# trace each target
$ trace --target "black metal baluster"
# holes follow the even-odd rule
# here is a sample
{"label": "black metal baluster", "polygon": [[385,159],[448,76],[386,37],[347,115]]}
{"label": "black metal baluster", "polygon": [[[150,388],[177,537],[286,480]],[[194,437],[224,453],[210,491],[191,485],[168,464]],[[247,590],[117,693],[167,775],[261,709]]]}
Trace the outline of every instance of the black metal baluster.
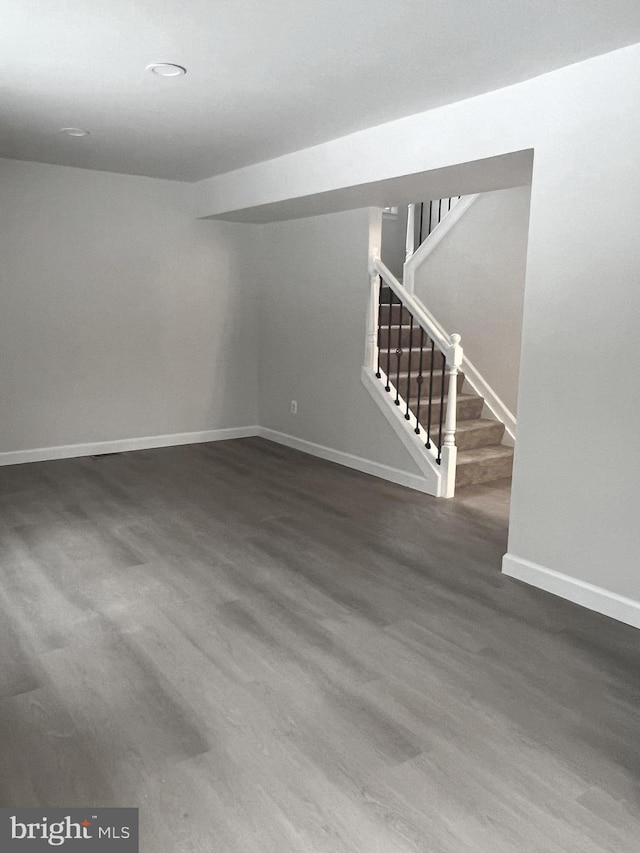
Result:
{"label": "black metal baluster", "polygon": [[421,245],[423,241],[423,227],[424,207],[424,203],[420,203],[420,210],[419,233],[419,245]]}
{"label": "black metal baluster", "polygon": [[390,392],[391,389],[389,381],[390,371],[391,349],[392,344],[391,341],[392,315],[392,291],[390,287],[388,287],[389,296],[388,309],[388,323],[387,360],[386,371],[387,381],[385,387],[385,391]]}
{"label": "black metal baluster", "polygon": [[407,382],[406,405],[405,419],[410,421],[409,404],[411,392],[412,353],[413,341],[413,321],[414,323],[413,314],[410,317],[409,341],[408,362],[408,375]]}
{"label": "black metal baluster", "polygon": [[378,336],[377,340],[378,344],[377,351],[377,370],[375,375],[379,379],[381,379],[380,361],[381,357],[381,347],[382,341],[381,332],[382,328],[381,317],[382,293],[383,283],[382,276],[379,276],[379,286],[378,309]]}
{"label": "black metal baluster", "polygon": [[451,196],[448,200],[448,212],[450,212],[451,208],[452,199]]}
{"label": "black metal baluster", "polygon": [[432,339],[431,344],[430,376],[429,383],[428,414],[427,429],[427,439],[426,446],[429,450],[431,447],[431,421],[432,407],[433,385],[434,349],[435,345]]}
{"label": "black metal baluster", "polygon": [[438,224],[440,224],[442,216],[442,199],[439,199],[438,206]]}
{"label": "black metal baluster", "polygon": [[438,455],[436,460],[437,464],[441,464],[442,444],[442,437],[444,414],[444,399],[445,389],[446,367],[446,357],[443,352],[442,357],[442,376],[441,391],[440,410],[439,427],[438,450]]}
{"label": "black metal baluster", "polygon": [[418,436],[420,433],[420,417],[421,395],[423,379],[423,357],[424,335],[424,329],[420,326],[420,345],[419,368],[419,374],[417,378],[417,383],[418,387],[417,394],[416,423],[415,432]]}
{"label": "black metal baluster", "polygon": [[402,351],[403,311],[403,304],[401,300],[399,300],[399,309],[398,345],[396,349],[397,362],[396,371],[396,394],[395,405],[399,407],[400,403],[399,395],[400,393],[399,385],[400,379],[400,368]]}
{"label": "black metal baluster", "polygon": [[429,205],[429,218],[428,235],[430,235],[432,231],[432,224],[433,204],[433,200],[430,200]]}

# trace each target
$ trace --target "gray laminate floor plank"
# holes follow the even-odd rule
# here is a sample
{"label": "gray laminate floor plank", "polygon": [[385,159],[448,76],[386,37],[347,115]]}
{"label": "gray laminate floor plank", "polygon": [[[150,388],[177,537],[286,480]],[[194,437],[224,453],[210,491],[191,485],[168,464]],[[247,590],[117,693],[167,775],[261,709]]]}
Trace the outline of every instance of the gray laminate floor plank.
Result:
{"label": "gray laminate floor plank", "polygon": [[436,500],[264,441],[250,439],[0,468],[0,805],[138,805],[144,853],[586,853],[635,853],[640,835],[640,632],[502,576],[499,563],[506,548],[509,481],[463,489],[453,501]]}

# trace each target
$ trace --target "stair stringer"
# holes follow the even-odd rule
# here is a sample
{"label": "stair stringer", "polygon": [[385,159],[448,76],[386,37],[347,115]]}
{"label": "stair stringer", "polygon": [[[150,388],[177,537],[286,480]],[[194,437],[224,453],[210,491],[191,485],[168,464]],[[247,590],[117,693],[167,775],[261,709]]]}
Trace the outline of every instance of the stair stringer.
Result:
{"label": "stair stringer", "polygon": [[417,435],[409,426],[403,412],[403,407],[395,405],[395,388],[389,382],[392,391],[387,393],[384,389],[387,377],[383,374],[384,382],[377,378],[372,368],[364,365],[361,372],[361,378],[364,385],[388,422],[392,427],[424,477],[425,481],[425,493],[438,497],[449,497],[453,495],[454,483],[447,482],[445,471],[452,471],[455,479],[455,463],[444,468],[437,464],[434,448],[427,449],[423,439],[423,434]]}
{"label": "stair stringer", "polygon": [[504,424],[505,432],[502,444],[508,446],[515,447],[517,421],[515,416],[487,381],[474,366],[464,354],[461,370],[464,374],[465,379],[476,394],[484,398],[484,409],[490,414],[492,418]]}

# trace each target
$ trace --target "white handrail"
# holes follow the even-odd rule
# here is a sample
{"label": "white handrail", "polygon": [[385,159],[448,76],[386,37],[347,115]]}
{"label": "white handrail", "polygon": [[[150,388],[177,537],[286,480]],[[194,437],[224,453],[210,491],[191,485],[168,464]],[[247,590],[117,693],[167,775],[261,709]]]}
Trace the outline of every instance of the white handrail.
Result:
{"label": "white handrail", "polygon": [[378,256],[372,259],[372,268],[387,283],[418,322],[425,330],[441,352],[445,354],[448,365],[459,367],[462,362],[463,352],[460,342],[460,335],[449,336],[435,319],[399,281],[390,271]]}
{"label": "white handrail", "polygon": [[371,300],[368,327],[365,363],[363,370],[363,381],[372,391],[371,379],[374,375],[387,383],[387,389],[397,394],[398,389],[393,387],[393,379],[385,374],[380,365],[379,356],[379,326],[378,322],[379,300],[379,277],[393,291],[446,358],[446,371],[449,381],[447,397],[447,409],[441,445],[437,453],[435,445],[428,449],[414,430],[407,430],[406,417],[397,405],[393,405],[388,394],[374,394],[375,399],[425,475],[435,479],[435,490],[431,493],[444,497],[452,497],[455,491],[457,448],[455,444],[457,387],[458,372],[463,360],[463,351],[458,334],[448,335],[426,309],[406,289],[379,258],[377,249],[373,249],[370,256],[369,269],[371,277]]}
{"label": "white handrail", "polygon": [[405,263],[412,256],[415,250],[415,214],[416,204],[409,204],[408,207],[407,226],[405,246]]}

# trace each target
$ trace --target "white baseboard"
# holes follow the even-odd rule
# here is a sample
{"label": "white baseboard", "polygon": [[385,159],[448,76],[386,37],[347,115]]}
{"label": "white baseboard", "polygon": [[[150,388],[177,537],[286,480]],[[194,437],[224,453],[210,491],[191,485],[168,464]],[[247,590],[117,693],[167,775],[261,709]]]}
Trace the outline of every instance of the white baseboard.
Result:
{"label": "white baseboard", "polygon": [[164,435],[148,436],[125,439],[12,451],[0,453],[0,466],[112,453],[233,439],[259,435],[259,426],[248,426]]}
{"label": "white baseboard", "polygon": [[429,485],[425,479],[419,475],[406,472],[348,453],[340,451],[261,426],[258,430],[258,435],[266,439],[300,451],[344,466],[430,495]]}
{"label": "white baseboard", "polygon": [[283,433],[255,425],[251,426],[219,429],[194,432],[140,437],[124,439],[0,452],[0,466],[4,466],[61,459],[191,444],[259,436],[286,446],[407,487],[428,494],[428,483],[420,475],[416,475]]}
{"label": "white baseboard", "polygon": [[502,570],[504,574],[524,582],[629,625],[640,629],[640,602],[555,571],[509,553],[503,557]]}
{"label": "white baseboard", "polygon": [[0,453],[0,466],[53,460],[111,453],[131,451],[259,436],[286,446],[407,487],[428,494],[428,485],[422,477],[369,460],[270,429],[254,425],[249,426],[164,435],[148,436],[125,439],[20,450]]}

